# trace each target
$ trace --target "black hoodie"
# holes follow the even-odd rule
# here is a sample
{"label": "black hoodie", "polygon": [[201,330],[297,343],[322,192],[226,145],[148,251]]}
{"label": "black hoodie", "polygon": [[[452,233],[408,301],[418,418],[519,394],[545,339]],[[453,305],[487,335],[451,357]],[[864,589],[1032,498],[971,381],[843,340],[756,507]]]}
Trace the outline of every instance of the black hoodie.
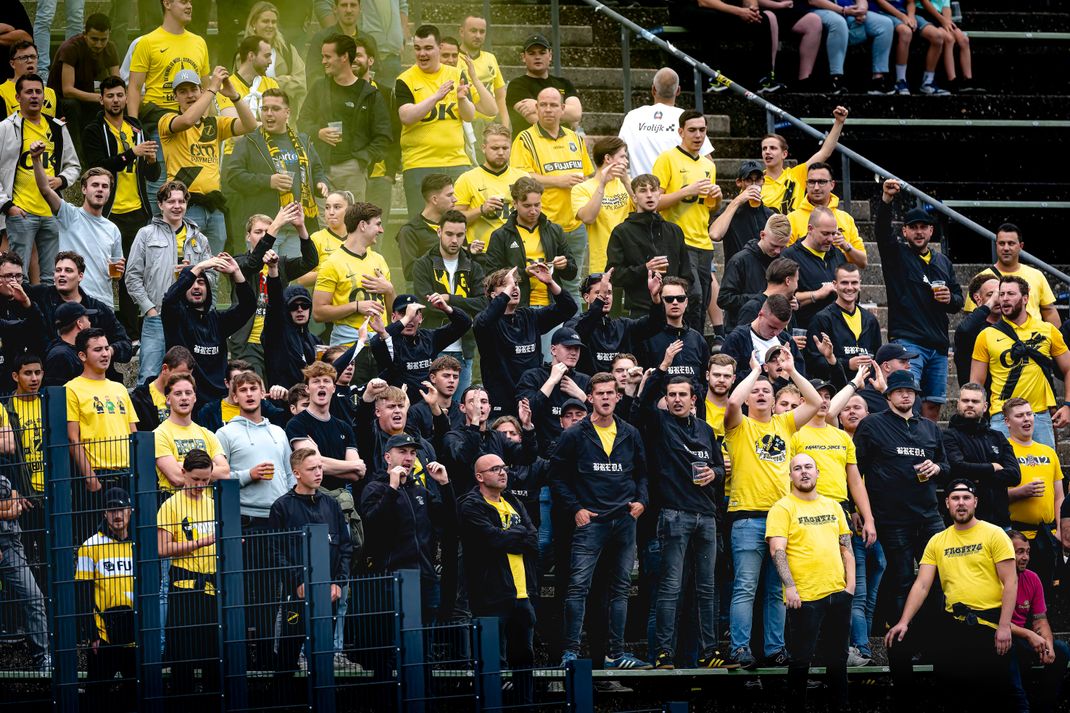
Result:
{"label": "black hoodie", "polygon": [[[103,167],[116,176],[121,172],[134,170],[136,175],[138,193],[143,209],[147,212],[151,211],[152,203],[147,191],[146,182],[159,180],[163,163],[156,161],[150,162],[136,155],[133,148],[146,140],[139,120],[125,115],[123,120],[132,127],[132,139],[130,147],[122,150],[101,109],[92,122],[82,129],[82,141],[84,168]],[[103,216],[108,217],[111,213],[115,197],[113,190],[103,210]]]}
{"label": "black hoodie", "polygon": [[[95,310],[96,314],[87,316],[91,327],[103,329],[112,348],[112,363],[126,363],[131,360],[133,353],[132,343],[125,330],[116,317],[112,307],[92,297],[79,287],[80,303],[88,310]],[[48,329],[48,341],[53,342],[60,339],[54,323],[55,310],[65,302],[55,286],[42,284],[30,287],[28,294],[41,312]],[[108,369],[108,378],[122,382],[121,378],[113,366]]]}
{"label": "black hoodie", "polygon": [[164,295],[162,303],[162,318],[166,348],[181,345],[190,350],[195,360],[194,375],[198,388],[198,401],[202,403],[225,396],[227,392],[225,382],[227,355],[227,338],[242,327],[255,313],[256,297],[247,280],[235,285],[237,303],[223,312],[212,308],[212,284],[207,281],[205,306],[201,310],[187,302],[186,293],[196,279],[192,267],[186,267]]}
{"label": "black hoodie", "polygon": [[405,327],[399,319],[388,324],[385,329],[392,342],[392,355],[385,340],[376,335],[369,340],[369,345],[379,367],[383,372],[382,378],[395,386],[407,385],[410,398],[415,398],[424,389],[423,382],[428,380],[430,367],[441,351],[462,337],[472,327],[472,319],[462,309],[452,308],[447,316],[448,323],[435,329],[419,328],[411,335],[402,334]]}
{"label": "black hoodie", "polygon": [[[268,522],[268,530],[287,531],[301,530],[305,525],[324,524],[328,525],[328,538],[330,557],[330,579],[340,587],[344,586],[349,575],[353,546],[350,535],[349,525],[338,504],[333,498],[318,491],[311,495],[298,494],[294,488],[275,500],[271,507]],[[269,539],[277,564],[285,581],[286,593],[293,594],[304,579],[302,550],[303,540],[298,537],[280,535]]]}
{"label": "black hoodie", "polygon": [[861,332],[857,338],[848,326],[844,316],[845,312],[837,303],[833,302],[815,314],[809,325],[807,336],[807,347],[804,353],[808,374],[830,380],[834,370],[816,348],[814,338],[822,333],[827,334],[832,342],[837,365],[842,365],[843,371],[847,379],[853,379],[856,372],[849,368],[849,360],[864,353],[874,356],[882,344],[880,323],[874,315],[856,303],[855,310],[861,313]]}
{"label": "black hoodie", "polygon": [[664,326],[664,310],[659,306],[652,305],[649,315],[635,319],[623,317],[613,318],[604,313],[604,301],[595,298],[585,313],[566,322],[566,326],[576,330],[584,344],[577,366],[578,370],[587,374],[602,372],[611,372],[614,359],[621,353],[635,353],[644,341],[658,333]]}
{"label": "black hoodie", "polygon": [[644,445],[638,430],[615,415],[617,435],[608,457],[590,417],[564,430],[553,451],[550,464],[554,502],[570,515],[574,515],[581,509],[590,510],[598,516],[600,522],[617,516],[629,516],[629,503],[638,502],[647,505],[649,501],[647,486],[647,464]]}
{"label": "black hoodie", "polygon": [[522,555],[526,586],[529,596],[537,595],[538,530],[522,503],[507,490],[500,495],[518,514],[508,525],[503,524],[499,511],[485,499],[477,486],[460,498],[458,505],[465,580],[473,615],[492,615],[517,600],[517,592],[508,555]]}
{"label": "black hoodie", "polygon": [[304,299],[311,305],[311,298],[306,288],[292,283],[283,290],[281,277],[269,277],[267,279],[267,307],[261,342],[264,349],[265,364],[268,383],[289,387],[302,381],[302,369],[316,360],[316,346],[321,343],[320,339],[309,332],[307,324],[297,326],[290,317],[290,306],[295,300]]}
{"label": "black hoodie", "polygon": [[[459,495],[464,493],[474,486],[474,464],[481,455],[492,454],[499,456],[510,467],[531,465],[537,458],[538,454],[535,429],[521,431],[522,442],[517,443],[509,439],[501,433],[491,429],[481,430],[479,426],[463,424],[455,426],[445,435],[443,453],[455,492]],[[513,486],[513,475],[510,473],[509,484]]]}
{"label": "black hoodie", "polygon": [[[547,456],[550,445],[563,433],[560,423],[561,409],[566,401],[577,398],[564,392],[560,382],[554,386],[548,398],[540,389],[550,376],[553,364],[545,364],[525,371],[517,384],[517,399],[528,399],[537,436],[540,455]],[[579,389],[586,393],[591,379],[590,375],[582,373],[573,368],[567,370],[565,375],[573,381]]]}
{"label": "black hoodie", "polygon": [[726,263],[716,304],[725,312],[725,331],[730,331],[742,321],[739,315],[740,309],[751,300],[762,295],[767,287],[766,270],[774,258],[767,255],[760,249],[757,238],[746,243],[741,250],[729,259]]}
{"label": "black hoodie", "polygon": [[442,499],[434,497],[428,489],[409,478],[395,490],[391,487],[388,479],[382,478],[368,483],[361,494],[359,509],[366,532],[365,549],[370,571],[387,572],[403,569],[419,569],[423,580],[438,580],[434,565],[434,552],[438,531],[450,530],[456,526],[456,504],[451,487],[438,488]]}
{"label": "black hoodie", "polygon": [[[15,384],[11,377],[15,358],[24,353],[34,354],[45,360],[45,337],[51,330],[46,331],[44,319],[39,307],[30,300],[30,307],[25,307],[11,299],[0,297],[0,393],[7,393],[14,389]],[[28,291],[28,285],[23,282],[23,289]]]}
{"label": "black hoodie", "polygon": [[679,226],[664,220],[658,213],[633,212],[621,223],[614,227],[607,246],[607,269],[614,269],[614,283],[623,289],[625,307],[633,313],[648,311],[652,303],[647,286],[648,275],[645,263],[658,256],[665,256],[668,260],[668,267],[663,276],[676,276],[690,281],[692,277],[690,259],[686,249],[684,235]]}
{"label": "black hoodie", "polygon": [[[1003,434],[990,428],[987,417],[979,419],[968,419],[957,413],[951,416],[948,427],[943,434],[944,449],[950,468],[950,478],[967,478],[976,483],[978,500],[977,517],[1008,529],[1011,525],[1007,488],[1019,485],[1021,478],[1019,463],[1011,445]],[[1000,464],[1001,470],[994,470],[993,463]]]}

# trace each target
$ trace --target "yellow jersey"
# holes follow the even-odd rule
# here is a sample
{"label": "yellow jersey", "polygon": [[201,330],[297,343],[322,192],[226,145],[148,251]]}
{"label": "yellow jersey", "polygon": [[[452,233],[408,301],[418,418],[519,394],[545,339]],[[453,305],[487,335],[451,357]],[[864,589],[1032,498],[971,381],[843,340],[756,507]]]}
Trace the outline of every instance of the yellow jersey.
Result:
{"label": "yellow jersey", "polygon": [[770,507],[766,521],[766,538],[783,537],[787,539],[786,554],[790,571],[800,598],[804,601],[816,601],[846,588],[846,576],[839,544],[839,536],[851,535],[844,509],[835,501],[819,494],[815,500],[803,500],[790,493]]}
{"label": "yellow jersey", "polygon": [[174,97],[172,81],[176,73],[185,69],[192,69],[203,78],[211,73],[208,50],[204,39],[196,34],[186,31],[176,35],[167,31],[161,26],[139,39],[132,54],[130,72],[144,72],[145,76],[142,103],[151,103],[162,109],[175,111],[179,108]]}
{"label": "yellow jersey", "polygon": [[[519,134],[513,142],[510,158],[510,165],[531,175],[556,176],[574,175],[589,176],[595,171],[584,141],[572,130],[561,126],[556,137],[552,136],[537,123]],[[559,188],[545,187],[542,199],[542,210],[549,220],[560,225],[566,233],[574,230],[582,224],[575,216],[572,205],[570,188]]]}
{"label": "yellow jersey", "polygon": [[[116,643],[115,636],[133,635],[133,631],[121,633],[115,632],[109,635],[105,619],[100,613],[111,609],[130,608],[131,620],[135,604],[133,544],[132,539],[116,540],[111,535],[98,531],[77,549],[75,581],[92,581],[94,613],[98,633],[104,642]],[[125,645],[133,645],[133,642],[121,641]]]}
{"label": "yellow jersey", "polygon": [[[510,568],[510,572],[517,594],[517,599],[527,599],[528,595],[524,562],[522,554],[508,553],[507,556]],[[501,498],[496,502],[484,499],[497,510],[501,519],[503,530],[507,530],[516,525],[521,525],[521,520],[517,512],[505,498]]]}
{"label": "yellow jersey", "polygon": [[805,453],[813,458],[818,469],[817,489],[818,493],[839,503],[847,501],[848,497],[846,465],[857,465],[856,450],[852,438],[842,430],[833,426],[813,427],[808,424],[796,432],[791,439],[791,457]]}
{"label": "yellow jersey", "polygon": [[[213,432],[195,423],[185,427],[169,420],[165,420],[154,430],[155,458],[173,456],[180,466],[189,452],[195,449],[203,450],[213,459],[223,452],[220,443]],[[167,479],[159,468],[157,468],[159,490],[171,492],[175,489]]]}
{"label": "yellow jersey", "polygon": [[[1016,276],[1022,278],[1029,284],[1030,290],[1027,303],[1027,310],[1029,314],[1037,319],[1042,319],[1041,307],[1053,306],[1056,300],[1048,280],[1042,272],[1028,265],[1020,264],[1018,270],[1011,272],[1001,270],[999,274],[1007,276]],[[977,307],[970,295],[966,295],[965,312],[973,311]],[[999,269],[998,265],[981,271],[978,275],[989,274],[994,278],[999,277],[994,270]]]}
{"label": "yellow jersey", "polygon": [[463,125],[458,109],[458,100],[456,89],[460,82],[461,69],[442,64],[435,73],[427,73],[415,65],[399,74],[396,85],[396,101],[398,106],[418,103],[435,94],[440,86],[449,80],[453,82],[455,88],[433,106],[426,116],[412,125],[402,125],[400,140],[402,155],[402,163],[405,169],[469,166],[470,162],[466,152]]}
{"label": "yellow jersey", "polygon": [[[382,256],[370,248],[362,256],[352,252],[342,244],[326,261],[320,264],[314,289],[315,292],[325,292],[333,296],[331,304],[337,306],[364,300],[375,300],[389,310],[382,295],[371,293],[363,289],[363,274],[372,275],[377,271],[389,281],[390,277],[389,267]],[[341,344],[356,341],[359,329],[365,320],[364,314],[354,313],[335,323],[332,333],[332,344]]]}
{"label": "yellow jersey", "polygon": [[804,163],[789,168],[785,167],[778,178],[774,179],[766,173],[763,178],[762,189],[762,200],[764,205],[779,213],[787,214],[799,206],[805,197],[805,191],[808,169],[808,164]]}
{"label": "yellow jersey", "polygon": [[[991,381],[990,414],[1001,413],[1003,403],[1011,397],[1020,397],[1028,400],[1035,413],[1056,405],[1055,396],[1044,372],[1036,362],[1027,356],[1016,360],[1010,354],[1015,341],[991,325],[982,329],[974,344],[972,359],[988,364],[988,374]],[[1054,359],[1067,351],[1067,346],[1058,328],[1035,317],[1028,316],[1020,327],[1003,318],[1002,321],[1011,326],[1020,341],[1034,348],[1043,355]]]}
{"label": "yellow jersey", "polygon": [[240,414],[240,409],[238,405],[230,403],[225,397],[220,402],[220,414],[222,423],[227,424],[234,418]]}
{"label": "yellow jersey", "polygon": [[22,148],[15,170],[12,199],[14,204],[31,215],[45,217],[52,216],[52,212],[37,186],[31,158],[29,154],[29,148],[36,140],[45,143],[45,152],[42,157],[44,169],[48,176],[55,176],[56,162],[54,137],[49,124],[43,117],[36,123],[23,119]]}
{"label": "yellow jersey", "polygon": [[725,412],[725,408],[716,405],[708,399],[705,402],[705,419],[707,423],[713,430],[715,436],[723,442],[725,435],[724,418]]}
{"label": "yellow jersey", "polygon": [[[526,259],[528,263],[545,262],[549,259],[545,254],[541,239],[541,232],[538,223],[531,230],[517,222],[517,231],[523,241]],[[529,306],[546,306],[550,304],[549,292],[547,286],[532,276],[528,276],[529,284]]]}
{"label": "yellow jersey", "polygon": [[[132,161],[117,175],[112,212],[119,215],[141,210],[142,204],[136,171],[137,161]],[[105,125],[111,133],[120,152],[125,152],[134,146],[133,127],[124,121],[119,129],[109,122],[105,121]]]}
{"label": "yellow jersey", "polygon": [[[1056,451],[1044,444],[1035,441],[1026,447],[1013,439],[1009,440],[1019,464],[1021,475],[1020,486],[1039,481],[1044,484],[1043,494],[1038,497],[1031,497],[1011,502],[1009,510],[1011,522],[1032,525],[1053,524],[1058,516],[1055,510],[1055,497],[1056,488],[1062,488],[1063,474],[1061,470],[1060,461]],[[1022,529],[1023,535],[1032,540],[1036,535],[1036,529]]]}
{"label": "yellow jersey", "polygon": [[[659,179],[664,194],[674,193],[693,183],[706,179],[716,183],[716,168],[712,160],[705,156],[692,156],[681,147],[677,146],[660,154],[653,165],[651,173]],[[675,206],[660,212],[664,219],[677,225],[682,229],[687,247],[704,250],[713,250],[713,244],[709,234],[710,213],[719,205],[719,200],[701,196],[684,197]]]}
{"label": "yellow jersey", "polygon": [[[839,200],[834,194],[831,198],[829,207],[836,218],[837,224],[848,244],[856,250],[864,252],[865,248],[853,217],[837,207]],[[799,206],[788,214],[791,230],[789,241],[789,245],[793,244],[808,234],[808,222],[814,206],[804,197]]]}
{"label": "yellow jersey", "polygon": [[500,172],[495,172],[482,165],[463,173],[454,185],[457,210],[466,210],[480,207],[491,197],[502,198],[503,208],[495,217],[488,217],[481,214],[467,227],[466,239],[469,244],[476,240],[481,240],[485,244],[489,243],[491,233],[504,225],[512,211],[512,200],[509,188],[520,178],[526,177],[528,173],[512,166],[506,166]]}
{"label": "yellow jersey", "polygon": [[[5,108],[5,116],[9,116],[20,111],[20,106],[15,89],[15,79],[9,79],[0,85],[0,96],[3,99]],[[57,97],[55,91],[49,87],[45,87],[44,93],[44,97],[41,110],[43,114],[52,118],[56,118]]]}
{"label": "yellow jersey", "polygon": [[[493,53],[483,50],[477,56],[471,58],[476,71],[476,75],[491,94],[506,87],[506,83],[502,75],[498,61]],[[476,111],[476,121],[500,120],[500,118],[488,116]],[[482,137],[476,136],[477,141],[481,141]]]}
{"label": "yellow jersey", "polygon": [[317,250],[318,260],[318,265],[322,265],[334,252],[340,248],[346,239],[346,235],[338,235],[334,233],[328,228],[324,228],[313,233],[309,236]]}
{"label": "yellow jersey", "polygon": [[779,500],[789,493],[789,441],[796,430],[793,412],[773,415],[769,422],[761,422],[745,415],[736,427],[726,430],[725,442],[732,464],[732,479],[729,494],[729,512],[740,511],[767,511]]}
{"label": "yellow jersey", "polygon": [[[191,542],[215,534],[215,507],[213,490],[209,487],[201,490],[199,499],[190,497],[188,489],[179,490],[164,502],[157,514],[157,529],[169,532],[175,542]],[[200,548],[188,554],[172,558],[171,566],[201,574],[216,574],[216,545],[212,544]],[[195,585],[194,581],[177,579],[172,572],[172,585],[181,589],[194,589]],[[215,586],[209,581],[205,587],[205,594],[215,595]]]}
{"label": "yellow jersey", "polygon": [[99,380],[78,376],[66,383],[66,406],[67,422],[79,422],[81,439],[89,462],[94,470],[123,470],[129,468],[129,438],[132,424],[139,422],[124,384],[106,379]]}
{"label": "yellow jersey", "polygon": [[17,435],[20,439],[23,452],[22,456],[29,467],[31,474],[31,486],[36,493],[43,493],[45,485],[44,478],[42,401],[40,395],[34,395],[24,398],[16,395],[11,397],[11,405],[18,418],[19,426]]}
{"label": "yellow jersey", "polygon": [[977,520],[974,526],[966,530],[958,530],[953,526],[933,536],[926,545],[921,564],[936,566],[944,595],[946,611],[951,612],[955,604],[961,603],[976,611],[999,609],[1002,604],[1002,584],[995,567],[996,563],[1014,559],[1014,551],[1010,539],[1001,528],[988,522]]}
{"label": "yellow jersey", "polygon": [[[604,272],[606,267],[608,242],[613,228],[623,222],[634,209],[633,203],[624,183],[616,178],[607,184],[603,192],[600,209],[594,222],[587,226],[588,240],[588,252],[590,263],[589,272]],[[599,179],[597,175],[571,188],[571,203],[574,216],[579,220],[578,213],[591,199],[598,188]]]}
{"label": "yellow jersey", "polygon": [[168,180],[178,180],[185,183],[190,192],[204,195],[214,191],[220,191],[220,143],[234,136],[234,127],[238,120],[231,117],[204,116],[195,126],[180,132],[172,132],[171,124],[180,114],[168,112],[159,119],[158,128],[166,164]]}

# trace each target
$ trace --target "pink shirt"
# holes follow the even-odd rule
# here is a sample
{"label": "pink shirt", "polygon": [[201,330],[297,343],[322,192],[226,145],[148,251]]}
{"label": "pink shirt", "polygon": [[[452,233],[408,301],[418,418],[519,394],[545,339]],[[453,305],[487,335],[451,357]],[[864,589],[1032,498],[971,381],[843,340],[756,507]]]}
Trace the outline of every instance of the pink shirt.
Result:
{"label": "pink shirt", "polygon": [[1043,586],[1038,576],[1028,569],[1018,574],[1017,598],[1012,618],[1012,624],[1023,628],[1027,626],[1027,621],[1033,616],[1046,613],[1046,607]]}

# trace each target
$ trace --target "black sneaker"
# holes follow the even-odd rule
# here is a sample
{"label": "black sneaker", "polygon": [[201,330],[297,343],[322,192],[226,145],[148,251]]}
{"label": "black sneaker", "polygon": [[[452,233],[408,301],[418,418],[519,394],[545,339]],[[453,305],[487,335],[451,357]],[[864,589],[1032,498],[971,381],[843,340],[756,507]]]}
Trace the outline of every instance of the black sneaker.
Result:
{"label": "black sneaker", "polygon": [[830,96],[839,96],[847,93],[847,89],[844,85],[844,79],[842,75],[831,75],[830,80],[829,89],[827,93]]}
{"label": "black sneaker", "polygon": [[741,667],[741,663],[730,656],[722,653],[718,649],[713,649],[702,654],[698,661],[698,668],[717,669],[736,670]]}
{"label": "black sneaker", "polygon": [[870,79],[870,85],[867,91],[867,95],[880,96],[892,94],[894,91],[891,87],[886,77],[880,77]]}
{"label": "black sneaker", "polygon": [[760,667],[786,667],[789,662],[789,657],[785,649],[781,649],[773,654],[765,657],[761,660]]}
{"label": "black sneaker", "polygon": [[955,86],[955,93],[962,94],[976,94],[985,93],[986,90],[976,85],[973,79],[967,79],[963,78],[956,81]]}
{"label": "black sneaker", "polygon": [[771,74],[762,78],[759,82],[759,87],[756,92],[760,96],[770,95],[780,91],[786,88],[786,85],[776,80],[775,75]]}
{"label": "black sneaker", "polygon": [[656,656],[654,664],[654,668],[660,670],[673,670],[674,668],[673,658],[674,658],[672,653],[668,651],[661,651]]}

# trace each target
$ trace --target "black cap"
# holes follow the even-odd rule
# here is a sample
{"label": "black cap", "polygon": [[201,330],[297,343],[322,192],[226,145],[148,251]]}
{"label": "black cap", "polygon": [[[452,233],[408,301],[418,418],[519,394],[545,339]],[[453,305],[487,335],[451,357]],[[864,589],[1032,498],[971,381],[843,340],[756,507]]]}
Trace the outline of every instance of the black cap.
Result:
{"label": "black cap", "polygon": [[579,335],[574,329],[563,327],[553,333],[551,340],[551,345],[557,345],[583,347],[584,345]]}
{"label": "black cap", "polygon": [[913,373],[908,370],[897,370],[888,375],[886,382],[887,384],[884,394],[887,397],[894,391],[898,389],[911,389],[917,392],[921,391],[915,380]]}
{"label": "black cap", "polygon": [[407,433],[402,433],[391,437],[386,441],[385,450],[388,451],[395,448],[403,448],[408,447],[417,448],[419,444],[417,440],[411,435]]}
{"label": "black cap", "polygon": [[526,51],[532,47],[537,46],[542,46],[549,49],[553,46],[551,44],[544,35],[536,33],[531,35],[527,38],[525,40],[523,44],[523,50]]}
{"label": "black cap", "polygon": [[944,492],[947,495],[957,490],[965,490],[976,496],[977,494],[976,485],[972,480],[965,478],[958,478],[951,480]]}
{"label": "black cap", "polygon": [[97,314],[97,310],[93,309],[88,309],[78,302],[65,302],[58,307],[54,312],[54,323],[57,328],[63,328],[72,324],[78,319],[83,316],[89,316]]}
{"label": "black cap", "polygon": [[105,494],[105,505],[106,509],[115,509],[131,507],[131,500],[129,494],[123,489],[119,487],[110,487]]}
{"label": "black cap", "polygon": [[392,306],[392,311],[395,313],[399,313],[403,314],[409,304],[418,304],[419,302],[418,298],[414,295],[410,294],[400,294],[394,299]]}
{"label": "black cap", "polygon": [[817,378],[810,379],[810,383],[817,391],[826,390],[830,391],[830,395],[834,395],[837,391],[831,383]]}
{"label": "black cap", "polygon": [[581,285],[580,291],[582,295],[586,295],[593,287],[601,281],[605,273],[601,272],[595,272],[587,275],[582,282]]}
{"label": "black cap", "polygon": [[921,208],[914,208],[909,211],[906,214],[903,221],[904,225],[908,225],[916,223],[922,223],[930,225],[935,225],[936,221],[928,212]]}
{"label": "black cap", "polygon": [[294,285],[292,291],[289,289],[286,302],[287,306],[291,306],[298,303],[304,303],[310,306],[312,303],[307,288],[299,285]]}
{"label": "black cap", "polygon": [[764,174],[764,167],[761,162],[753,159],[746,159],[741,162],[737,175],[737,179],[744,179],[748,177],[753,173]]}
{"label": "black cap", "polygon": [[563,414],[569,409],[574,408],[578,408],[587,413],[589,412],[588,406],[585,402],[575,398],[569,398],[562,404],[560,413]]}
{"label": "black cap", "polygon": [[879,348],[874,358],[878,365],[888,361],[899,359],[906,360],[910,360],[918,357],[918,354],[909,351],[902,346],[896,343],[888,343]]}

